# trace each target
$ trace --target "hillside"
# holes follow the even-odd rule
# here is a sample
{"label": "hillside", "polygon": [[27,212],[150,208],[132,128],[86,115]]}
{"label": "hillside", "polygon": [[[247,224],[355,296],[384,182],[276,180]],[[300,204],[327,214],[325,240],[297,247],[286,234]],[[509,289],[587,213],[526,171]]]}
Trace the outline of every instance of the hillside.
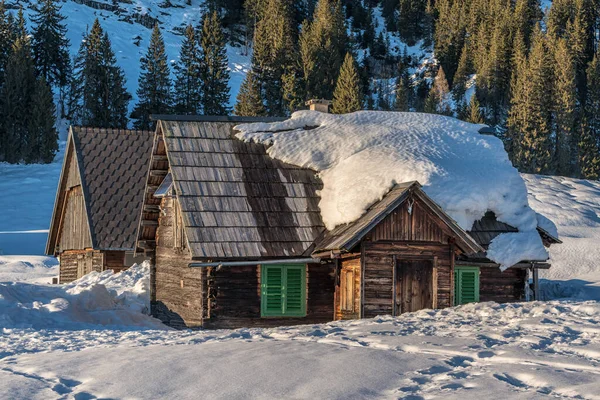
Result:
{"label": "hillside", "polygon": [[[141,0],[134,2],[123,1],[115,2],[108,0],[66,0],[62,5],[62,14],[67,17],[68,38],[70,42],[70,49],[72,56],[76,54],[84,34],[90,29],[95,19],[99,19],[103,28],[107,31],[117,58],[117,64],[124,69],[127,81],[126,87],[133,98],[129,106],[131,111],[136,102],[140,63],[140,59],[146,52],[154,22],[158,21],[162,29],[166,48],[170,62],[174,64],[178,58],[185,27],[189,24],[197,26],[204,12],[204,0],[191,0],[191,5],[185,0],[170,0],[170,7],[166,7],[166,2],[162,0]],[[247,48],[228,46],[227,51],[230,73],[230,105],[234,103],[240,86],[250,65],[250,58]],[[9,8],[17,8],[19,4],[23,4],[27,21],[32,14],[32,10],[35,0],[28,1],[7,2]]]}

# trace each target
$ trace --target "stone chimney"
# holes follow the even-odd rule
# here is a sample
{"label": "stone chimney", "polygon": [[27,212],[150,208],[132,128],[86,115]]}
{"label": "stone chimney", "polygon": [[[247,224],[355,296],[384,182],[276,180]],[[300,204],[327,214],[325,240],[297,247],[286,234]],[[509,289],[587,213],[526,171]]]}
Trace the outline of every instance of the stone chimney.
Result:
{"label": "stone chimney", "polygon": [[321,99],[311,99],[306,102],[305,105],[310,107],[308,108],[313,111],[317,111],[325,113],[329,113],[329,106],[333,103],[329,100]]}

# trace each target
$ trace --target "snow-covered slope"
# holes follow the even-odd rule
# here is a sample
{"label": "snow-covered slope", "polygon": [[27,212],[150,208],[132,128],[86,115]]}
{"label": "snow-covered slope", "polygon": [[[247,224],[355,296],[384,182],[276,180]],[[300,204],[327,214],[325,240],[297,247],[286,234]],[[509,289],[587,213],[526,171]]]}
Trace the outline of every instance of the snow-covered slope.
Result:
{"label": "snow-covered slope", "polygon": [[326,114],[314,111],[301,111],[293,114],[291,118],[282,122],[244,124],[236,127],[240,132],[237,138],[269,144],[268,155],[285,162],[319,171],[324,184],[319,205],[327,229],[358,219],[373,204],[384,196],[394,184],[418,180],[425,190],[466,231],[489,210],[494,211],[499,220],[519,228],[519,233],[502,234],[493,240],[487,255],[505,269],[522,260],[546,260],[548,256],[536,229],[538,223],[536,214],[528,205],[527,190],[522,178],[510,162],[500,139],[478,133],[482,126],[464,122],[454,118],[433,114],[397,112],[363,111],[342,115]]}
{"label": "snow-covered slope", "polygon": [[563,244],[553,245],[550,249],[552,268],[542,274],[543,278],[564,282],[546,283],[547,296],[574,296],[600,299],[600,182],[560,177],[522,174],[528,188],[530,205],[537,211],[554,221],[558,228],[558,232]]}
{"label": "snow-covered slope", "polygon": [[[187,5],[187,0],[137,0],[132,2],[124,1],[114,2],[110,0],[66,0],[62,5],[62,14],[67,17],[68,38],[71,44],[71,55],[75,55],[80,45],[83,35],[92,25],[97,17],[100,21],[103,29],[108,32],[117,60],[118,65],[124,69],[127,81],[127,88],[133,99],[129,106],[131,110],[136,102],[137,97],[136,93],[139,74],[140,58],[146,53],[149,42],[153,20],[157,19],[161,25],[167,53],[172,64],[178,59],[182,34],[187,24],[198,25],[203,13],[204,0],[191,0],[191,5]],[[249,57],[245,48],[229,46],[227,52],[231,77],[230,84],[231,91],[230,104],[234,104],[237,93],[249,66]],[[20,2],[25,8],[25,14],[28,20],[36,0]],[[169,2],[171,7],[160,7]],[[145,20],[148,27],[139,22]],[[8,0],[9,4],[15,0]]]}

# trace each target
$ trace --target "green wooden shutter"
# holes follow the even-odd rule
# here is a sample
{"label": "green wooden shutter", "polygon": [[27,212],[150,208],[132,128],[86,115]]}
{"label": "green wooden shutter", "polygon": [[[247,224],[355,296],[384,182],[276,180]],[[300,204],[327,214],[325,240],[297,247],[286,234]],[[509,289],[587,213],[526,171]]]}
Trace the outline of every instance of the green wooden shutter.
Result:
{"label": "green wooden shutter", "polygon": [[284,299],[283,296],[283,286],[284,279],[283,275],[284,271],[282,267],[278,266],[262,266],[261,281],[261,312],[263,316],[276,316],[282,313]]}
{"label": "green wooden shutter", "polygon": [[306,316],[306,267],[303,265],[289,265],[285,267],[286,282],[285,291],[285,298],[283,314],[285,316]]}
{"label": "green wooden shutter", "polygon": [[465,266],[455,267],[455,305],[470,303],[479,301],[479,268],[477,267]]}
{"label": "green wooden shutter", "polygon": [[289,265],[266,265],[261,267],[261,316],[265,317],[284,316],[296,317],[306,315],[306,266],[302,264],[293,264]]}

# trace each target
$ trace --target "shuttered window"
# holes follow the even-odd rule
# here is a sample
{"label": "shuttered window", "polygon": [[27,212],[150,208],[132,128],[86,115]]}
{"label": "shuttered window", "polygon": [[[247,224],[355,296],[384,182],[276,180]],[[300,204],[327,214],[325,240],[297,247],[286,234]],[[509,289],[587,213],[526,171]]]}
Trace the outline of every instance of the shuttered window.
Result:
{"label": "shuttered window", "polygon": [[288,265],[267,265],[261,266],[261,316],[266,317],[273,317],[277,316],[284,317],[301,317],[306,315],[306,266],[302,264],[292,264]]}
{"label": "shuttered window", "polygon": [[455,292],[454,301],[455,305],[458,305],[475,302],[479,302],[479,276],[480,272],[478,267],[466,266],[457,266],[455,269]]}

